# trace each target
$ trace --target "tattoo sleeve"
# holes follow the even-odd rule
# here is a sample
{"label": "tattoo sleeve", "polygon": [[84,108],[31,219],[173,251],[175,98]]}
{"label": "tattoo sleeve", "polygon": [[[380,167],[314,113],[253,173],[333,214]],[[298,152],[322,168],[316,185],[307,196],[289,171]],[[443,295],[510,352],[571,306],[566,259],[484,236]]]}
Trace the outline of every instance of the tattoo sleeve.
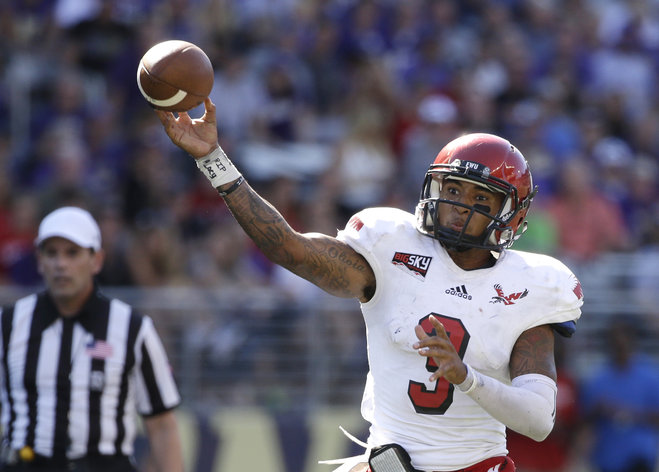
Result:
{"label": "tattoo sleeve", "polygon": [[246,183],[224,199],[234,217],[246,233],[270,260],[313,283],[322,289],[334,295],[346,298],[358,297],[363,301],[371,297],[375,281],[373,271],[365,259],[347,244],[332,237],[316,233],[300,234],[291,227],[277,210]]}
{"label": "tattoo sleeve", "polygon": [[528,330],[522,333],[518,339],[512,351],[510,362],[510,377],[514,378],[524,374],[535,373],[544,375],[556,381],[557,377],[554,355],[554,335],[552,329],[547,325],[543,325]]}

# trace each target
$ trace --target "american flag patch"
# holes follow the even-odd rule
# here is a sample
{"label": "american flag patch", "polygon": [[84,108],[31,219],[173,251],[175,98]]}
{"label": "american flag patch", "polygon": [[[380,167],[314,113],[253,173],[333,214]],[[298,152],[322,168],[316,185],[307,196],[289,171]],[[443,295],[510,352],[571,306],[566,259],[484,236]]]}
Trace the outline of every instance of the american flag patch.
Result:
{"label": "american flag patch", "polygon": [[103,340],[91,340],[86,346],[86,352],[90,357],[98,359],[105,359],[111,357],[113,353],[112,345]]}

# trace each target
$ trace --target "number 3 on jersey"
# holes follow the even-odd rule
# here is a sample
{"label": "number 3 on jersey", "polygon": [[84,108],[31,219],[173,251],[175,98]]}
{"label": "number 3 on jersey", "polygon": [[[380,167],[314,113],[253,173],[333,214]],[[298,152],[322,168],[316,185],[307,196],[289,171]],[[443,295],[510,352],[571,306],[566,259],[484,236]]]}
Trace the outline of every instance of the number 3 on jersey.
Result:
{"label": "number 3 on jersey", "polygon": [[[435,388],[431,390],[427,389],[424,383],[410,381],[408,387],[408,395],[417,413],[421,414],[438,415],[444,414],[453,401],[454,385],[450,383],[444,378],[440,378],[435,384]],[[428,335],[433,337],[436,333],[428,318],[433,315],[443,324],[449,338],[461,359],[465,353],[470,337],[460,319],[432,313],[421,319],[419,323]],[[438,368],[433,358],[427,358],[426,369],[430,372],[435,372]]]}

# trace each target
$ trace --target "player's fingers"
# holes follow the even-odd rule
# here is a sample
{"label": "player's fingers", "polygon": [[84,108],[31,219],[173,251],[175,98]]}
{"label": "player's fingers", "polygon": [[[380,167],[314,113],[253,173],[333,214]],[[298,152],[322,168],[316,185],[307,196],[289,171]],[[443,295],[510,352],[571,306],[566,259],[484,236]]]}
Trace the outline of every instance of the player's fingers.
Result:
{"label": "player's fingers", "polygon": [[434,337],[428,337],[426,334],[426,337],[414,343],[412,347],[420,352],[432,352],[428,355],[434,355],[431,353],[439,353],[443,348],[444,343],[440,338]]}
{"label": "player's fingers", "polygon": [[206,97],[204,101],[205,109],[206,111],[214,114],[216,111],[216,107],[214,103],[212,101],[210,97]]}
{"label": "player's fingers", "polygon": [[417,342],[418,347],[415,347],[421,356],[422,355],[428,357],[434,357],[444,355],[447,351],[447,346],[442,341],[435,338],[429,338],[428,340]]}
{"label": "player's fingers", "polygon": [[439,369],[433,373],[430,377],[429,380],[430,382],[434,382],[438,380],[443,377],[443,372]]}
{"label": "player's fingers", "polygon": [[446,344],[447,338],[440,336],[435,335],[431,336],[426,333],[420,325],[415,326],[415,333],[419,341],[415,342],[412,348],[418,349],[424,347],[433,347],[435,346],[440,347]]}
{"label": "player's fingers", "polygon": [[448,336],[445,329],[443,324],[433,315],[432,314],[429,318],[429,319],[434,328],[437,335],[446,338],[448,338]]}
{"label": "player's fingers", "polygon": [[192,124],[192,119],[188,113],[186,112],[179,112],[178,116],[178,120],[180,123],[188,125]]}
{"label": "player's fingers", "polygon": [[438,357],[433,355],[433,359],[437,367],[435,371],[430,374],[429,381],[434,382],[445,376],[445,370],[444,365],[443,358]]}
{"label": "player's fingers", "polygon": [[174,118],[171,112],[166,112],[162,110],[160,110],[154,109],[154,110],[162,124],[164,125],[168,125]]}
{"label": "player's fingers", "polygon": [[431,323],[434,329],[435,327],[435,334],[439,337],[447,341],[448,341],[449,338],[445,328],[441,321],[440,321],[432,315],[431,314],[429,318],[430,320],[430,325]]}
{"label": "player's fingers", "polygon": [[[423,340],[429,338],[428,334],[425,332],[421,325],[416,325],[414,329],[416,335],[419,340]],[[415,347],[416,349],[416,345],[419,343],[415,343]]]}
{"label": "player's fingers", "polygon": [[201,121],[210,124],[215,125],[216,121],[215,114],[210,112],[206,110],[201,118]]}
{"label": "player's fingers", "polygon": [[205,110],[201,120],[207,123],[212,124],[216,124],[216,117],[215,113],[217,109],[209,97],[207,97],[204,101]]}

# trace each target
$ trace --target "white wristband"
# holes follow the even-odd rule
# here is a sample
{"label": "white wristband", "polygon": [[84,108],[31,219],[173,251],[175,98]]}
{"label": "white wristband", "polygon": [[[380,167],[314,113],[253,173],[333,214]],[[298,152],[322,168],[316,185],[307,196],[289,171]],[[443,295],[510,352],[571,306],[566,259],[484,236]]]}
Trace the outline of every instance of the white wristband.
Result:
{"label": "white wristband", "polygon": [[469,365],[465,363],[465,366],[467,370],[467,374],[465,380],[461,383],[457,385],[458,389],[462,392],[466,394],[470,393],[476,388],[477,382],[475,374],[473,370]]}
{"label": "white wristband", "polygon": [[218,187],[233,181],[241,177],[241,174],[226,155],[221,147],[217,147],[204,157],[196,159],[196,163],[199,169],[207,178],[211,183],[214,188]]}

